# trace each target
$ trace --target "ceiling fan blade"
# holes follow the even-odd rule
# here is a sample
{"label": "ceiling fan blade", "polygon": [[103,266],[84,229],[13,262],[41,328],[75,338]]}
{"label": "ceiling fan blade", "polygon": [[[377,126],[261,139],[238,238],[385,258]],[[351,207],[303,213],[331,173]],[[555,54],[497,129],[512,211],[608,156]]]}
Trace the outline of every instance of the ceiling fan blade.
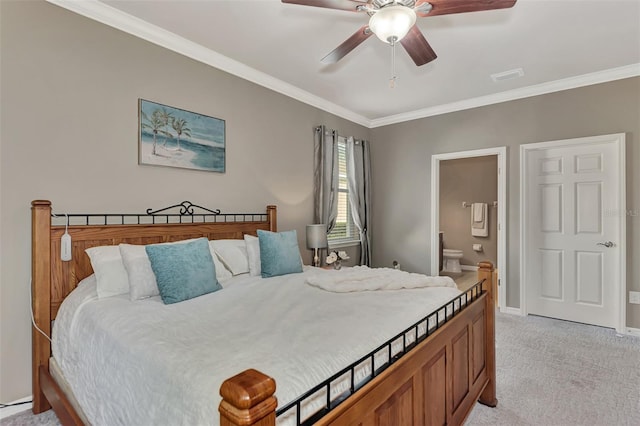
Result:
{"label": "ceiling fan blade", "polygon": [[303,5],[349,11],[358,12],[357,7],[366,3],[361,1],[341,0],[280,0],[284,3]]}
{"label": "ceiling fan blade", "polygon": [[[418,16],[426,17],[440,15],[460,13],[487,10],[510,8],[516,3],[516,0],[418,0],[416,3],[416,12]],[[420,12],[420,5],[425,3],[430,3],[433,7],[431,11],[426,13]]]}
{"label": "ceiling fan blade", "polygon": [[409,32],[400,42],[417,66],[421,66],[436,59],[437,57],[436,53],[431,47],[418,27],[415,24]]}
{"label": "ceiling fan blade", "polygon": [[324,57],[321,61],[322,63],[329,64],[335,63],[337,62],[349,53],[373,34],[368,28],[368,25],[364,25],[350,37],[335,49]]}

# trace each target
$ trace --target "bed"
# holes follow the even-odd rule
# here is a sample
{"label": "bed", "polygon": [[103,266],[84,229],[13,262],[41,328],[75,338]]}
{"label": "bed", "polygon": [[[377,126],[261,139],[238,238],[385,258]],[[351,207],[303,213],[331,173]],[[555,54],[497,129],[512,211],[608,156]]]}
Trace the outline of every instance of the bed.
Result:
{"label": "bed", "polygon": [[[374,343],[370,351],[349,365],[349,355],[328,366],[322,360],[322,373],[296,373],[291,376],[310,376],[308,382],[295,383],[279,373],[272,374],[277,380],[264,373],[275,371],[270,363],[280,361],[282,367],[296,369],[295,361],[265,353],[250,365],[250,360],[235,360],[224,367],[224,376],[206,381],[209,390],[215,384],[221,396],[211,399],[212,407],[205,413],[219,412],[219,421],[212,415],[210,424],[233,425],[275,425],[278,411],[278,423],[334,425],[359,424],[462,424],[476,400],[495,407],[495,375],[494,330],[491,287],[492,267],[491,263],[481,263],[478,274],[480,283],[466,293],[442,295],[434,299],[436,306],[421,314],[418,306],[412,308],[417,316],[407,327],[393,324],[383,333],[375,333],[366,338]],[[64,223],[52,224],[51,202],[35,200],[32,204],[32,282],[34,322],[46,335],[51,335],[51,321],[57,318],[62,301],[69,295],[68,305],[83,292],[87,295],[94,291],[85,283],[91,278],[93,271],[85,250],[91,247],[121,244],[150,244],[204,237],[210,240],[241,239],[262,230],[276,232],[276,207],[268,206],[264,214],[222,214],[209,210],[201,214],[195,213],[190,202],[175,206],[181,211],[176,214],[149,210],[146,215],[70,215],[64,218]],[[53,408],[63,424],[84,424],[81,411],[74,406],[72,391],[64,390],[63,380],[57,375],[50,342],[34,327],[33,334],[33,410],[37,413]],[[295,288],[302,290],[304,299],[312,294],[330,301],[328,306],[339,306],[345,295],[332,294],[303,285],[292,276],[289,282],[270,288],[247,278],[234,281],[223,291],[235,298],[235,305],[248,304],[258,315],[260,302],[271,295],[285,303],[287,295]],[[264,353],[260,339],[262,331],[257,324],[243,335],[246,352]],[[60,260],[60,240],[66,231],[72,237],[72,260],[64,262]],[[145,309],[151,309],[149,317],[160,318],[163,304],[157,301],[145,304]],[[217,303],[205,295],[188,307],[189,312],[204,308],[202,304]],[[299,278],[334,272],[306,268]],[[366,319],[357,324],[355,320],[352,327],[359,334],[367,334]],[[314,345],[342,345],[340,338],[333,343],[321,336]],[[300,332],[314,335],[322,331],[306,327]],[[275,322],[267,327],[278,329],[292,326]],[[126,310],[128,301],[114,299],[109,304],[119,303]],[[253,289],[247,297],[242,294],[243,285]],[[318,405],[319,398],[323,403],[310,411],[304,407]],[[58,322],[66,322],[64,308]],[[234,322],[246,314],[241,312],[238,318],[228,317]],[[316,346],[305,359],[319,351]],[[193,357],[204,358],[194,349]],[[191,410],[190,404],[185,404],[183,410]],[[351,297],[375,297],[365,294]],[[368,352],[361,347],[355,353]],[[268,322],[261,317],[259,324]],[[266,293],[255,293],[258,288]]]}

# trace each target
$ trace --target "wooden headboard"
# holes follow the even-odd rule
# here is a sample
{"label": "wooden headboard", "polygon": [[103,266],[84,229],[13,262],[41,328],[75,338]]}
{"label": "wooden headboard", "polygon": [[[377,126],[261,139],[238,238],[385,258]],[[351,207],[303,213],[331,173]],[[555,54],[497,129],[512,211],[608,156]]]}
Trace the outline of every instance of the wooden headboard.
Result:
{"label": "wooden headboard", "polygon": [[[52,225],[52,209],[50,200],[34,200],[32,204],[32,305],[35,324],[47,335],[51,336],[51,323],[55,318],[61,303],[82,279],[94,273],[85,250],[91,247],[124,243],[141,245],[204,237],[211,239],[242,239],[245,234],[256,235],[259,229],[277,231],[277,211],[275,206],[267,206],[266,213],[239,213],[225,214],[205,209],[205,213],[194,213],[193,207],[201,208],[186,201],[173,207],[181,209],[177,214],[161,213],[171,208],[140,214],[104,214],[70,215],[77,220],[84,220],[84,224]],[[38,371],[41,365],[48,369],[48,361],[51,354],[50,342],[34,328],[32,334],[34,410],[39,403],[41,408],[48,405],[41,392]],[[72,238],[72,260],[61,261],[60,245],[65,229]],[[64,222],[69,222],[69,215]]]}

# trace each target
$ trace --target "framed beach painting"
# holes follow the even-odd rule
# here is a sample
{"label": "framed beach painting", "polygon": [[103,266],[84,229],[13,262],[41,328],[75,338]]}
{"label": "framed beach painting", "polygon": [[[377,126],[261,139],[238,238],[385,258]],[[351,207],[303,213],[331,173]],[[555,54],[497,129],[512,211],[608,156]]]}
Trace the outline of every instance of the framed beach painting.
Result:
{"label": "framed beach painting", "polygon": [[225,173],[225,152],[226,148],[225,133],[225,121],[220,119],[141,99],[139,99],[139,164],[165,166],[200,170]]}

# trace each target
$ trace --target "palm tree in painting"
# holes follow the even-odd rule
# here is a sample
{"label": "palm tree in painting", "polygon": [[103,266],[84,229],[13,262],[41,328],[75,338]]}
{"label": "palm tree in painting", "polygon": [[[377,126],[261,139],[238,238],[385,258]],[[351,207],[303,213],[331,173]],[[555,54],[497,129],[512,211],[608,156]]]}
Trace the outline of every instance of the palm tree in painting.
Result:
{"label": "palm tree in painting", "polygon": [[[168,131],[168,126],[173,119],[174,118],[170,112],[169,112],[164,108],[161,109],[163,110],[157,110],[160,118],[163,124],[164,129],[166,133],[170,135],[171,138],[172,136]],[[165,138],[163,145],[163,147],[167,145],[166,144],[169,138]]]}
{"label": "palm tree in painting", "polygon": [[180,143],[180,139],[183,134],[187,136],[191,137],[191,132],[190,134],[191,129],[187,125],[187,121],[184,119],[172,118],[172,127],[175,131],[177,136],[177,149],[181,151]]}
{"label": "palm tree in painting", "polygon": [[165,125],[161,110],[155,109],[151,115],[151,119],[143,110],[142,113],[143,121],[140,126],[144,129],[147,129],[151,131],[153,135],[153,149],[152,154],[156,156],[157,136],[160,133],[167,137],[173,137],[168,131],[162,129]]}

